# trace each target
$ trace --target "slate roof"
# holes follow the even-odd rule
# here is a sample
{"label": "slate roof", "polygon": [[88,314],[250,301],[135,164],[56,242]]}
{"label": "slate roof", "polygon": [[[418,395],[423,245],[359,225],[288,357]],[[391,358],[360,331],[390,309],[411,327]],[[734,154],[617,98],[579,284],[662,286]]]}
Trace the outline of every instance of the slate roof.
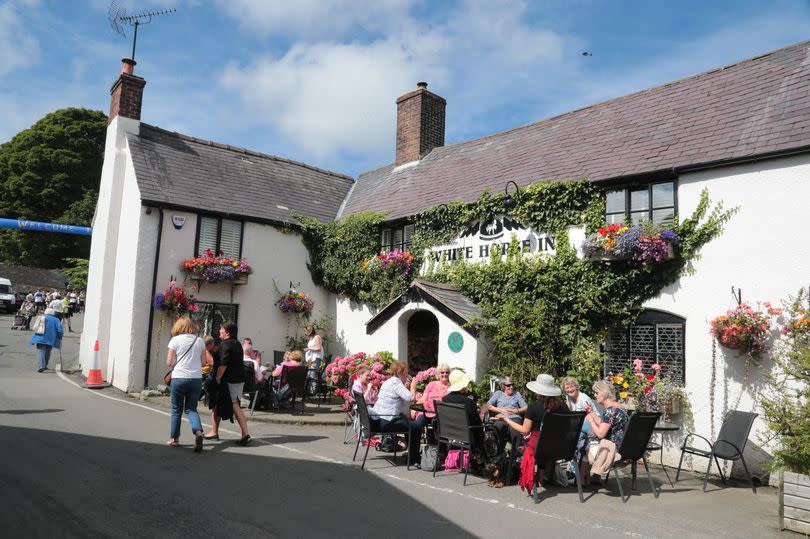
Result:
{"label": "slate roof", "polygon": [[46,269],[12,265],[4,264],[0,264],[0,277],[7,278],[12,281],[12,289],[15,291],[29,291],[38,288],[58,289],[61,290],[65,289],[68,278],[57,269]]}
{"label": "slate roof", "polygon": [[297,211],[324,222],[333,220],[353,182],[352,178],[297,162],[239,148],[194,138],[141,123],[139,135],[127,134],[138,184],[144,204],[212,211],[267,222],[293,222],[289,211]]}
{"label": "slate roof", "polygon": [[436,148],[415,165],[395,170],[393,164],[360,175],[340,215],[346,215],[364,211],[388,211],[390,220],[415,214],[430,206],[452,200],[473,201],[488,187],[500,193],[509,179],[523,186],[543,179],[607,181],[623,177],[667,171],[678,173],[682,167],[695,167],[801,149],[810,150],[810,40],[705,73],[604,102],[501,133],[463,143]]}
{"label": "slate roof", "polygon": [[[420,279],[415,279],[407,291],[402,295],[409,299],[404,304],[401,295],[382,309],[366,323],[367,334],[371,334],[403,308],[416,295],[420,301],[425,301],[433,306],[460,325],[466,324],[482,316],[478,306],[460,292],[457,287],[449,284],[434,283]],[[473,335],[477,337],[477,330],[473,327],[464,328]]]}

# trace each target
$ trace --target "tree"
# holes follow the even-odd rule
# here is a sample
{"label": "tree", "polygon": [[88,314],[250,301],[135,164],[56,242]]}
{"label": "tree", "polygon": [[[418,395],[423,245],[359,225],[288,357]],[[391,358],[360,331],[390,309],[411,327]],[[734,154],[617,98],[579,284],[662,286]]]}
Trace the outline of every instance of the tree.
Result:
{"label": "tree", "polygon": [[60,271],[65,274],[70,281],[70,286],[77,290],[83,290],[87,288],[87,277],[90,272],[90,260],[83,258],[66,258],[65,263],[69,267],[62,268]]}
{"label": "tree", "polygon": [[[0,217],[86,226],[91,225],[97,197],[103,159],[107,120],[102,112],[79,108],[68,108],[49,113],[31,127],[22,131],[0,147]],[[0,261],[7,263],[50,268],[59,267],[65,257],[89,257],[90,237],[29,231],[0,230]]]}

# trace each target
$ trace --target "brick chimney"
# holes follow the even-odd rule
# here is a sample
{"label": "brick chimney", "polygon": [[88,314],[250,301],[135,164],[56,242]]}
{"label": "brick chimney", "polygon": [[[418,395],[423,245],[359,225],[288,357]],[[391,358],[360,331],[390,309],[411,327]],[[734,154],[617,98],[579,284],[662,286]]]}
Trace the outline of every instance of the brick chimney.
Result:
{"label": "brick chimney", "polygon": [[109,118],[109,123],[117,116],[140,120],[143,92],[146,82],[143,78],[134,75],[134,67],[137,63],[133,60],[126,57],[123,61],[120,75],[118,79],[113,85],[111,89],[111,100]]}
{"label": "brick chimney", "polygon": [[419,160],[433,149],[444,145],[446,100],[440,96],[428,91],[426,82],[418,82],[417,89],[403,95],[396,100],[397,108],[396,157],[395,166]]}

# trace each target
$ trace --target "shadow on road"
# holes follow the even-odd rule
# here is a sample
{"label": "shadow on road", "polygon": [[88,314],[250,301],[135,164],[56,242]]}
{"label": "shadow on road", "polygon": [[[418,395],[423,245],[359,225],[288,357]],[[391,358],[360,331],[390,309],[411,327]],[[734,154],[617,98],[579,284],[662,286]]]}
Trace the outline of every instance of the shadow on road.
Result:
{"label": "shadow on road", "polygon": [[17,415],[38,414],[51,413],[64,412],[64,409],[13,409],[11,410],[0,410],[0,414],[11,415]]}
{"label": "shadow on road", "polygon": [[[192,453],[190,436],[185,427],[181,439],[182,447],[44,430],[2,426],[0,430],[0,442],[7,465],[0,468],[0,519],[16,536],[39,537],[113,536],[192,537],[229,536],[330,537],[461,537],[469,534],[408,494],[398,490],[375,475],[352,467],[297,458],[259,455],[269,449],[260,447],[239,448],[227,441],[218,442],[217,451],[207,445],[201,454]],[[266,437],[266,443],[279,443],[279,437]],[[285,437],[297,441],[308,437]]]}

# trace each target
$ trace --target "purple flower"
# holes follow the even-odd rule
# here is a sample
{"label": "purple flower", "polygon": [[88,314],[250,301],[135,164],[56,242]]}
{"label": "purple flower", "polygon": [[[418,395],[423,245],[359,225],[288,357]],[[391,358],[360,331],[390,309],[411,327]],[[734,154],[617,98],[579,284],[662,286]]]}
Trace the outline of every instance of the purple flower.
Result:
{"label": "purple flower", "polygon": [[164,300],[165,298],[163,292],[157,292],[154,297],[153,300],[153,305],[155,309],[162,309],[164,305]]}
{"label": "purple flower", "polygon": [[661,230],[660,236],[662,239],[668,242],[672,242],[676,240],[677,240],[677,235],[674,231],[666,229],[662,231]]}
{"label": "purple flower", "polygon": [[639,226],[634,226],[629,228],[621,234],[617,236],[617,243],[614,249],[615,254],[626,257],[631,257],[638,247],[640,240],[642,237],[642,228]]}

